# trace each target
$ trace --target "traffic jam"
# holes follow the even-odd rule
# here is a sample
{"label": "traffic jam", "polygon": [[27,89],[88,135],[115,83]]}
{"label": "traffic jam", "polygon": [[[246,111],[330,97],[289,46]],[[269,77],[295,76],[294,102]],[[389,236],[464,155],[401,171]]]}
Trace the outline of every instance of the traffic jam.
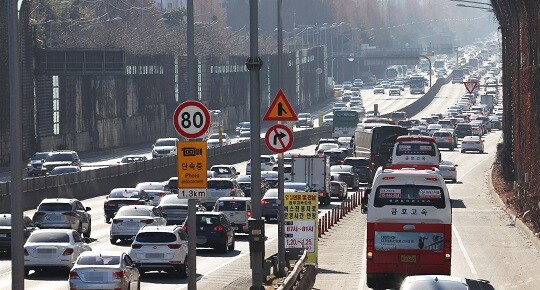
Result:
{"label": "traffic jam", "polygon": [[[450,275],[451,249],[451,207],[445,181],[456,182],[458,165],[442,159],[440,150],[483,153],[483,135],[500,128],[501,98],[497,86],[487,85],[481,92],[478,83],[483,77],[492,80],[500,77],[496,68],[471,68],[468,80],[463,80],[467,91],[458,103],[446,111],[417,119],[408,118],[403,111],[392,112],[389,118],[383,117],[376,111],[365,111],[360,80],[335,86],[333,109],[318,119],[309,113],[296,113],[281,90],[264,117],[264,121],[285,121],[289,123],[272,125],[263,133],[266,145],[271,152],[282,154],[285,192],[291,220],[306,216],[313,224],[298,223],[287,226],[287,231],[312,233],[313,237],[306,240],[287,239],[287,247],[315,250],[318,213],[349,198],[354,193],[362,193],[362,210],[367,213],[367,285],[371,288],[392,288],[406,276],[431,274]],[[212,249],[212,255],[223,255],[235,250],[237,240],[244,240],[249,231],[248,220],[253,216],[251,160],[242,169],[230,164],[209,165],[206,158],[206,149],[232,144],[227,133],[209,133],[211,114],[201,103],[190,101],[180,105],[173,118],[175,127],[181,136],[188,138],[205,138],[204,142],[181,141],[177,138],[164,138],[157,140],[149,154],[131,154],[120,158],[119,165],[179,154],[178,174],[166,180],[141,182],[129,187],[115,188],[102,198],[103,221],[109,225],[109,240],[111,247],[92,248],[92,213],[96,211],[75,198],[48,198],[43,200],[32,214],[25,217],[24,266],[27,279],[50,269],[65,270],[69,289],[139,289],[146,273],[166,273],[186,279],[190,272],[188,260],[188,222],[189,200],[195,200],[196,248]],[[279,184],[278,159],[277,155],[260,155],[261,199],[260,203],[262,218],[270,225],[279,219]],[[68,174],[80,171],[81,161],[76,151],[36,152],[28,161],[27,176]],[[320,139],[312,153],[293,149],[294,129],[312,128],[316,125],[332,127],[332,137]],[[0,249],[9,251],[10,214],[0,214]],[[249,122],[241,122],[236,129],[236,142],[246,142],[251,135]],[[392,266],[377,263],[386,256],[399,256],[399,260]],[[296,203],[294,195],[313,193],[307,198],[316,202]],[[406,86],[409,81],[404,77],[382,82]],[[407,263],[422,263],[412,271]],[[419,78],[418,74],[410,74],[408,78]]]}

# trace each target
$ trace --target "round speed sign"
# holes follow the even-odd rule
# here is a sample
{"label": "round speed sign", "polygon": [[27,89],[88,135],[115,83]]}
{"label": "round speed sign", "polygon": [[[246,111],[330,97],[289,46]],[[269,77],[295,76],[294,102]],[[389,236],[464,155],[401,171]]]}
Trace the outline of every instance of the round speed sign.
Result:
{"label": "round speed sign", "polygon": [[186,138],[193,139],[202,137],[209,128],[211,120],[210,119],[210,115],[208,109],[201,103],[197,101],[187,101],[180,104],[176,109],[174,113],[173,120],[174,126],[177,132],[182,136]]}

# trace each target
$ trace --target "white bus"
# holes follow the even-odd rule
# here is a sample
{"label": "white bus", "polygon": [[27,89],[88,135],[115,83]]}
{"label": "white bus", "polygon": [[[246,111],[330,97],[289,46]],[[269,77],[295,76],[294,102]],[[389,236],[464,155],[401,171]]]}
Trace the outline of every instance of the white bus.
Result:
{"label": "white bus", "polygon": [[392,153],[392,168],[415,167],[413,168],[424,169],[438,168],[441,158],[440,152],[434,138],[432,137],[417,135],[411,136],[402,136],[397,138]]}
{"label": "white bus", "polygon": [[405,276],[414,275],[450,275],[451,265],[452,235],[452,213],[449,193],[444,180],[436,168],[432,170],[402,169],[380,169],[374,178],[373,185],[368,194],[366,262],[367,286],[371,288],[394,288]]}

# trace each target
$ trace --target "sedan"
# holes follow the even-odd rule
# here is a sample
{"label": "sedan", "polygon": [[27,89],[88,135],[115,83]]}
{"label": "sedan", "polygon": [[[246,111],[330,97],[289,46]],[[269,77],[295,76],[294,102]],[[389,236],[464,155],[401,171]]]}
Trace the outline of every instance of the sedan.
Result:
{"label": "sedan", "polygon": [[[11,223],[11,214],[0,214],[0,252],[4,251],[8,254],[11,250],[11,241],[12,233],[11,235],[12,230]],[[29,236],[36,228],[32,220],[28,216],[24,216],[23,219],[24,226],[23,224],[24,239],[26,240]]]}
{"label": "sedan", "polygon": [[48,175],[57,175],[73,173],[81,172],[81,170],[79,166],[57,166],[49,172],[48,171]]}
{"label": "sedan", "polygon": [[134,188],[117,188],[112,190],[106,198],[104,205],[105,222],[109,223],[111,218],[115,215],[122,206],[129,205],[152,205],[149,195],[145,191]]}
{"label": "sedan", "polygon": [[347,198],[347,185],[345,182],[339,181],[331,181],[330,184],[330,196],[333,197],[337,197],[341,201]]}
{"label": "sedan", "polygon": [[138,270],[129,255],[123,252],[113,251],[89,251],[82,254],[76,262],[70,272],[68,281],[70,289],[103,289],[140,290],[140,274]]}
{"label": "sedan", "polygon": [[126,155],[128,156],[124,156],[118,163],[119,164],[125,164],[137,162],[145,161],[147,160],[146,156],[142,155]]}
{"label": "sedan", "polygon": [[[271,219],[277,219],[278,211],[278,188],[272,188],[267,190],[263,197],[262,196],[261,203],[262,215],[267,222]],[[295,189],[284,188],[284,192],[295,192]]]}
{"label": "sedan", "polygon": [[111,244],[116,244],[119,239],[123,241],[132,239],[142,227],[149,225],[158,226],[162,226],[166,225],[166,221],[158,209],[151,206],[139,205],[130,205],[121,207],[113,219],[110,230],[110,240]]}
{"label": "sedan", "polygon": [[381,86],[375,86],[373,89],[373,93],[376,94],[385,94],[385,88]]}
{"label": "sedan", "polygon": [[457,277],[441,275],[419,275],[415,276],[409,276],[404,279],[399,290],[424,290],[428,289],[449,290],[468,290],[469,288],[466,279]]}
{"label": "sedan", "polygon": [[213,148],[222,146],[229,145],[231,144],[231,140],[227,133],[213,133],[208,136],[207,141],[207,147],[209,148]]}
{"label": "sedan", "polygon": [[323,125],[326,126],[332,126],[333,124],[333,119],[334,115],[331,113],[329,113],[323,116]]}
{"label": "sedan", "polygon": [[448,179],[452,181],[454,184],[457,180],[457,168],[455,168],[459,165],[453,163],[452,161],[446,160],[442,160],[439,165],[439,171],[441,175],[444,179]]}
{"label": "sedan", "polygon": [[63,268],[69,271],[81,253],[93,250],[84,241],[80,234],[77,231],[69,229],[41,229],[33,232],[28,239],[24,246],[24,261],[25,275],[27,276],[30,270],[39,270],[47,268]]}
{"label": "sedan", "polygon": [[[179,198],[177,194],[172,194],[166,196],[161,199],[160,204],[156,207],[161,211],[163,216],[166,220],[166,225],[181,225],[186,218],[188,213],[188,199],[184,198]],[[196,211],[205,211],[204,207],[197,202]]]}
{"label": "sedan", "polygon": [[[222,212],[196,212],[196,223],[197,247],[208,247],[213,248],[222,253],[226,253],[227,251],[235,249],[235,243],[234,230],[228,218]],[[188,220],[186,219],[182,227],[184,232],[188,233]]]}
{"label": "sedan", "polygon": [[478,151],[479,153],[483,153],[484,151],[484,144],[482,139],[478,136],[466,136],[465,138],[464,136],[461,146],[461,153],[463,153],[469,151]]}
{"label": "sedan", "polygon": [[237,142],[246,142],[250,141],[251,137],[251,131],[241,131],[237,137]]}
{"label": "sedan", "polygon": [[298,120],[296,123],[296,127],[312,127],[314,126],[311,114],[309,113],[299,113],[298,116]]}

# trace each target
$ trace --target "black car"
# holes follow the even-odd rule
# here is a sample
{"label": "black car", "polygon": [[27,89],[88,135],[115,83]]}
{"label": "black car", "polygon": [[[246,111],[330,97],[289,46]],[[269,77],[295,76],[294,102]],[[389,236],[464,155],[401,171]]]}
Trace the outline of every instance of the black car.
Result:
{"label": "black car", "polygon": [[471,136],[472,134],[472,128],[470,124],[466,123],[458,123],[454,131],[456,135],[458,138],[462,138],[466,136]]}
{"label": "black car", "polygon": [[[273,219],[277,219],[278,213],[278,188],[272,188],[267,191],[264,195],[261,200],[261,207],[262,215],[267,222]],[[284,192],[295,192],[295,190],[288,188],[284,188]]]}
{"label": "black car", "polygon": [[[225,253],[229,250],[235,250],[235,245],[234,230],[228,218],[222,212],[196,212],[196,221],[197,247],[206,247],[213,248],[222,253]],[[187,217],[182,226],[184,231],[188,232],[188,220]]]}
{"label": "black car", "polygon": [[119,208],[125,205],[152,205],[149,195],[145,191],[134,188],[117,188],[112,190],[106,198],[104,205],[105,222],[110,224],[110,221],[115,215]]}
{"label": "black car", "polygon": [[372,177],[371,170],[370,159],[365,157],[349,157],[344,160],[343,165],[351,165],[353,168],[354,173],[358,176],[359,182],[365,183],[369,183],[371,181]]}
{"label": "black car", "polygon": [[238,175],[236,179],[240,187],[244,193],[245,197],[250,197],[251,195],[251,175]]}
{"label": "black car", "polygon": [[[0,214],[0,252],[4,251],[8,253],[11,251],[11,214]],[[24,230],[24,237],[25,241],[36,228],[32,220],[27,216],[23,216]]]}

